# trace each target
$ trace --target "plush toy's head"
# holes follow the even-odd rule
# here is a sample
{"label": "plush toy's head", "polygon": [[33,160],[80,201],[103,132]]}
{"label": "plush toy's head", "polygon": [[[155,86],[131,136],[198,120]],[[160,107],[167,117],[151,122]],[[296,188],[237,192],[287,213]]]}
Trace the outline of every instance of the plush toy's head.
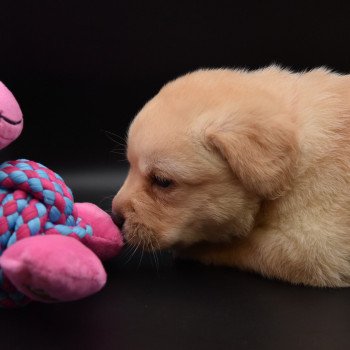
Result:
{"label": "plush toy's head", "polygon": [[2,82],[0,82],[0,149],[4,148],[17,138],[20,134],[22,130],[23,126],[23,116],[20,108],[15,98]]}

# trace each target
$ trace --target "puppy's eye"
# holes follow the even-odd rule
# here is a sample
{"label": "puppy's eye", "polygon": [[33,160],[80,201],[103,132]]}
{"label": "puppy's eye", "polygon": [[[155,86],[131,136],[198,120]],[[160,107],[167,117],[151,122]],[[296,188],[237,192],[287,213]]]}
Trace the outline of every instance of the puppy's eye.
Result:
{"label": "puppy's eye", "polygon": [[173,185],[173,181],[169,179],[162,177],[154,175],[153,175],[151,180],[153,185],[158,186],[156,187],[166,188],[171,187],[169,186]]}

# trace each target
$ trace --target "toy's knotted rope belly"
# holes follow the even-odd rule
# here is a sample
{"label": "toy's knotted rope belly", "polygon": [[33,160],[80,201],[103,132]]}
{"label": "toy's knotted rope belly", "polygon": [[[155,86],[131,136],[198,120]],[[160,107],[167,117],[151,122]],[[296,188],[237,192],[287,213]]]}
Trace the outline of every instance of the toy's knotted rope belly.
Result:
{"label": "toy's knotted rope belly", "polygon": [[[80,239],[93,234],[91,227],[78,218],[74,204],[72,192],[60,176],[39,163],[26,160],[17,160],[4,163],[0,165],[0,255],[7,248],[19,240],[27,237],[44,234],[60,234]],[[27,299],[13,287],[3,274],[0,267],[0,305],[10,306],[25,303]]]}

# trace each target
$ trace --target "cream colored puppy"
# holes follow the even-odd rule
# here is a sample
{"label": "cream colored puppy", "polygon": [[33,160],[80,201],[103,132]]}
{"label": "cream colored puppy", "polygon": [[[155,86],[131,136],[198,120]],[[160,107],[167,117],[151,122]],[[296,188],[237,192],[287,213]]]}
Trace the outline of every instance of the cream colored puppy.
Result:
{"label": "cream colored puppy", "polygon": [[231,266],[258,272],[266,276],[304,285],[342,287],[350,285],[350,76],[336,74],[321,68],[304,73],[295,73],[274,66],[251,72],[225,69],[196,71],[167,84],[138,114],[129,130],[127,155],[130,163],[130,171],[123,186],[113,201],[113,209],[128,242],[148,249],[172,247],[180,255],[210,264]]}

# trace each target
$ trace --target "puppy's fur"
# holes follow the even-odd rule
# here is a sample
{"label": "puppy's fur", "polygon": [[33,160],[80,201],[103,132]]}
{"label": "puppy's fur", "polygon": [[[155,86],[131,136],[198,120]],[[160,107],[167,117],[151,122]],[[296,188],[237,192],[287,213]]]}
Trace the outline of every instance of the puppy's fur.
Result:
{"label": "puppy's fur", "polygon": [[341,287],[350,285],[350,76],[336,74],[322,68],[303,73],[295,73],[273,66],[252,72],[225,69],[196,71],[167,84],[139,113],[130,127],[128,139],[128,157],[131,168],[125,183],[113,201],[113,210],[125,217],[124,233],[131,244],[150,249],[172,247],[179,255],[215,265],[226,265],[259,272],[264,275],[298,284]]}

